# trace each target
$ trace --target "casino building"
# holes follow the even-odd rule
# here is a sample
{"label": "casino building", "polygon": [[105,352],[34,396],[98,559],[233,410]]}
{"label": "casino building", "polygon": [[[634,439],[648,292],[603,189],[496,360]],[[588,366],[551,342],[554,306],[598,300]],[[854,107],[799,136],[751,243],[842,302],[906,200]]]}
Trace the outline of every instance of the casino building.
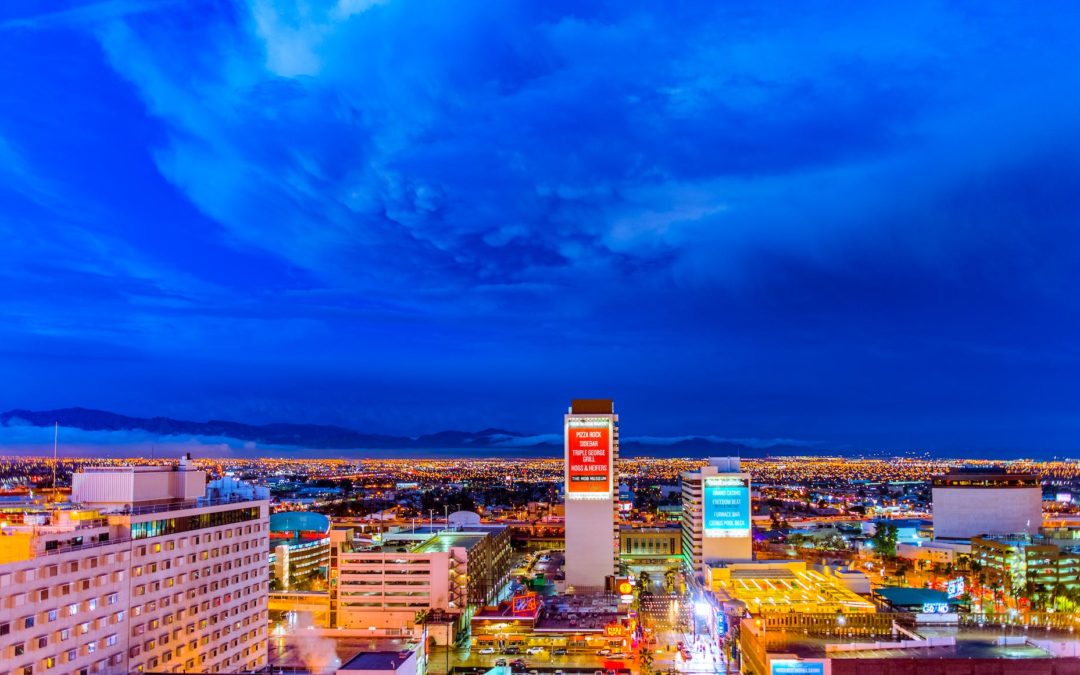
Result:
{"label": "casino building", "polygon": [[314,578],[326,579],[329,561],[330,539],[330,520],[326,515],[310,512],[279,512],[269,516],[270,542],[269,560],[271,585],[281,590],[289,590],[298,585],[310,585]]}

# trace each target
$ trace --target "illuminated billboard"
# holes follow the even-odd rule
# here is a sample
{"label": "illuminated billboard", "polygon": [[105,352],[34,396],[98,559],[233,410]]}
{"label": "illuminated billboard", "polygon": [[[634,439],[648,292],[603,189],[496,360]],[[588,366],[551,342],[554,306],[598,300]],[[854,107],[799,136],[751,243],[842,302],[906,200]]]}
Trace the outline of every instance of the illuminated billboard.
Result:
{"label": "illuminated billboard", "polygon": [[824,675],[824,663],[815,661],[807,661],[788,659],[775,659],[770,661],[770,675]]}
{"label": "illuminated billboard", "polygon": [[703,536],[711,538],[749,537],[751,526],[750,512],[751,502],[748,478],[737,476],[710,476],[703,479],[703,502],[704,510]]}
{"label": "illuminated billboard", "polygon": [[611,495],[613,453],[612,444],[612,424],[609,418],[572,418],[567,421],[566,434],[566,493],[569,498],[602,498]]}

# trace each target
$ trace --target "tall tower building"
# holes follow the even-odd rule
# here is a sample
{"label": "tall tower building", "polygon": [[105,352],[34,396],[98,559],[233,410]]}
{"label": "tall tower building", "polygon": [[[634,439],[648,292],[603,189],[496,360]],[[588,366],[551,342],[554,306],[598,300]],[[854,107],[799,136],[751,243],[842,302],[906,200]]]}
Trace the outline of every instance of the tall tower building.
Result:
{"label": "tall tower building", "polygon": [[603,589],[607,578],[617,573],[618,540],[615,519],[617,485],[614,469],[618,454],[618,416],[614,413],[612,400],[604,399],[576,399],[564,419],[565,445],[565,504],[566,582],[577,590]]}
{"label": "tall tower building", "polygon": [[682,493],[682,551],[687,564],[694,572],[703,573],[706,565],[717,562],[742,562],[752,560],[750,474],[740,472],[739,458],[735,457],[710,458],[708,464],[698,471],[683,473],[681,477]]}

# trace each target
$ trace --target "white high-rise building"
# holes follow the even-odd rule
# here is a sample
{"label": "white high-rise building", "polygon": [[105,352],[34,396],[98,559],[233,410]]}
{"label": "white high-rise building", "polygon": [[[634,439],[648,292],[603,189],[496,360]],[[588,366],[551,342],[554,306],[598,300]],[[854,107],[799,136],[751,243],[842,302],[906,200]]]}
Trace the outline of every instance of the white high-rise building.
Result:
{"label": "white high-rise building", "polygon": [[268,497],[263,493],[223,499],[206,499],[206,476],[184,459],[179,465],[99,468],[74,474],[71,503],[5,507],[0,537],[0,648],[4,672],[16,675],[89,675],[94,673],[165,672],[229,673],[260,668],[267,664],[267,597]]}
{"label": "white high-rise building", "polygon": [[982,469],[978,470],[955,470],[932,478],[932,506],[934,539],[951,539],[968,540],[979,535],[1035,534],[1042,525],[1042,487],[1039,475]]}
{"label": "white high-rise building", "polygon": [[614,413],[612,400],[603,399],[574,400],[564,419],[565,443],[565,535],[566,547],[565,568],[567,585],[579,590],[604,589],[607,578],[616,575],[618,567],[618,535],[615,525],[616,498],[617,492],[615,465],[618,455],[618,416]]}
{"label": "white high-rise building", "polygon": [[683,473],[681,477],[682,493],[682,549],[685,560],[694,572],[703,574],[708,563],[727,562],[743,562],[752,560],[751,511],[751,482],[749,473],[741,473],[738,457],[710,458],[708,464],[698,471]]}

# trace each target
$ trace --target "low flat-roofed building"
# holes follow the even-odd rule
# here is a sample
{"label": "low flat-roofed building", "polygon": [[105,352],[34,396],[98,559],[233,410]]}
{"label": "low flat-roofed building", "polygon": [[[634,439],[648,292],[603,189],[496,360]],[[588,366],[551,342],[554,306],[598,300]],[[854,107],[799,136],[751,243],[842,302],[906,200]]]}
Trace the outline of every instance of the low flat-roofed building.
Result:
{"label": "low flat-roofed building", "polygon": [[[422,629],[417,621],[427,612],[437,611],[463,619],[469,608],[492,604],[508,580],[512,563],[509,528],[496,525],[480,525],[464,529],[427,527],[382,533],[375,539],[359,539],[352,528],[332,528],[331,533],[330,578],[330,625],[338,628],[367,629],[374,635],[410,635]],[[441,642],[451,636],[439,634],[435,637]]]}
{"label": "low flat-roofed building", "polygon": [[707,570],[707,586],[721,603],[741,603],[751,615],[767,614],[872,614],[877,611],[875,605],[869,600],[849,590],[849,581],[840,578],[828,568],[821,571],[809,568],[805,561],[762,561],[762,562],[709,566]]}
{"label": "low flat-roofed building", "polygon": [[415,675],[418,671],[417,652],[413,650],[405,651],[385,651],[361,652],[342,665],[337,671],[337,675]]}
{"label": "low flat-roofed building", "polygon": [[971,546],[969,541],[958,541],[923,539],[913,541],[896,543],[896,553],[898,557],[910,560],[915,560],[944,565],[955,564],[961,556],[971,554]]}
{"label": "low flat-roofed building", "polygon": [[757,675],[1012,675],[1074,675],[1080,671],[1080,658],[1061,657],[1041,641],[1019,636],[1004,638],[992,631],[942,629],[934,635],[923,635],[903,628],[872,638],[845,635],[841,625],[830,630],[786,631],[763,627],[759,622],[745,621],[739,635],[742,648],[742,673]]}

